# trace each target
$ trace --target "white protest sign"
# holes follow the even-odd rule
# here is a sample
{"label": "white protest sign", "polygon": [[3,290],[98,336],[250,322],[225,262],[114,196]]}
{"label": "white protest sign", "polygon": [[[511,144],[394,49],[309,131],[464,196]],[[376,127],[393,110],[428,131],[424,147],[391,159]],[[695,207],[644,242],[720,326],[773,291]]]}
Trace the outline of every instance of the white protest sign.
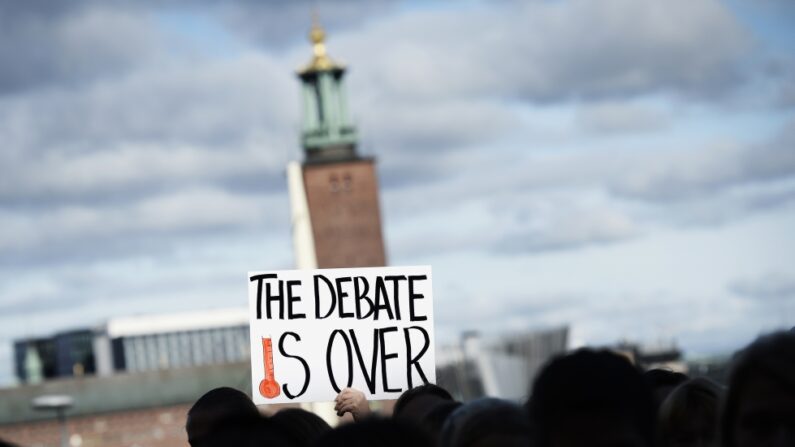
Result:
{"label": "white protest sign", "polygon": [[403,391],[422,384],[435,382],[432,281],[430,265],[413,267],[393,267],[249,272],[249,298],[252,380],[252,393],[255,404],[330,401],[345,387],[353,387],[363,391],[369,400],[396,399]]}

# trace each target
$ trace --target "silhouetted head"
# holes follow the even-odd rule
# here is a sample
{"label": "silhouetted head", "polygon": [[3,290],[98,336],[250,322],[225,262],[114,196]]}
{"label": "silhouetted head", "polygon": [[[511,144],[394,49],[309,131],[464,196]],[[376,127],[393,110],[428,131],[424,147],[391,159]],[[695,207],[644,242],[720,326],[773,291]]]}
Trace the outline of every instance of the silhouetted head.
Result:
{"label": "silhouetted head", "polygon": [[658,429],[661,446],[692,447],[716,447],[718,443],[718,436],[719,414],[724,391],[721,386],[705,378],[695,378],[684,383],[673,390],[662,404],[658,416]]}
{"label": "silhouetted head", "polygon": [[795,445],[795,333],[782,331],[761,337],[736,355],[729,381],[729,388],[722,417],[721,432],[724,446],[731,447],[769,446],[774,447]]}
{"label": "silhouetted head", "polygon": [[316,445],[326,447],[370,447],[374,446],[387,447],[433,447],[432,442],[425,432],[418,427],[406,421],[393,419],[369,418],[363,421],[342,425],[330,431],[320,438]]}
{"label": "silhouetted head", "polygon": [[678,386],[688,380],[688,376],[682,373],[664,369],[652,369],[643,373],[644,379],[651,390],[656,410],[658,409],[667,396]]}
{"label": "silhouetted head", "polygon": [[410,389],[403,393],[396,402],[393,411],[393,417],[403,419],[411,420],[415,422],[421,421],[438,404],[454,401],[450,393],[443,388],[433,384],[425,384],[420,386]]}
{"label": "silhouetted head", "polygon": [[429,435],[432,438],[434,445],[438,445],[443,427],[448,417],[458,408],[463,405],[459,402],[455,401],[445,401],[434,406],[420,422],[419,424]]}
{"label": "silhouetted head", "polygon": [[14,444],[10,444],[12,443],[5,441],[2,439],[0,439],[0,447],[18,447]]}
{"label": "silhouetted head", "polygon": [[530,426],[526,413],[521,406],[504,400],[492,398],[484,398],[473,401],[461,406],[450,414],[442,430],[439,447],[525,447],[530,443]]}
{"label": "silhouetted head", "polygon": [[537,445],[546,447],[575,446],[599,447],[604,446],[650,446],[653,440],[654,412],[651,394],[640,372],[624,357],[605,350],[580,349],[572,353],[554,358],[542,370],[534,382],[531,397],[527,404]]}
{"label": "silhouetted head", "polygon": [[298,408],[287,408],[279,411],[269,419],[274,423],[293,439],[297,442],[296,447],[313,445],[322,435],[331,430],[331,427],[322,418],[311,412]]}
{"label": "silhouetted head", "polygon": [[257,426],[260,418],[257,408],[247,395],[236,389],[224,387],[211,390],[198,399],[188,412],[186,426],[189,444],[193,447],[215,446],[220,441],[219,437],[227,436],[230,431],[244,431]]}

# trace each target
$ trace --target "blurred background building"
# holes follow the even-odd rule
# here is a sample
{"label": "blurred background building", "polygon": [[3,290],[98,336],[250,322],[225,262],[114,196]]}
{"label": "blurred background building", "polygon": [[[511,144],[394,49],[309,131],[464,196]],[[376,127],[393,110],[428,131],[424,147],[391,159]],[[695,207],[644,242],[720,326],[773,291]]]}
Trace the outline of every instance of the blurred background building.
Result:
{"label": "blurred background building", "polygon": [[437,351],[437,383],[450,391],[457,399],[468,400],[486,395],[518,401],[522,401],[528,397],[530,381],[540,369],[542,365],[552,357],[565,352],[568,346],[568,326],[531,332],[499,335],[471,332],[463,334],[459,344],[440,347]]}
{"label": "blurred background building", "polygon": [[378,185],[374,158],[360,156],[357,151],[357,133],[348,111],[346,92],[344,85],[345,67],[333,61],[326,52],[324,30],[315,22],[310,34],[314,54],[310,62],[298,72],[303,100],[303,121],[301,133],[301,143],[305,157],[302,162],[289,162],[287,169],[292,221],[293,245],[296,268],[328,268],[384,266],[386,262],[380,211]]}
{"label": "blurred background building", "polygon": [[115,373],[164,370],[207,365],[214,365],[247,361],[249,357],[248,334],[248,315],[246,309],[218,309],[209,311],[113,318],[97,328],[84,328],[56,334],[48,337],[18,340],[14,342],[16,375],[21,383],[38,383],[45,379],[90,375],[108,376]]}

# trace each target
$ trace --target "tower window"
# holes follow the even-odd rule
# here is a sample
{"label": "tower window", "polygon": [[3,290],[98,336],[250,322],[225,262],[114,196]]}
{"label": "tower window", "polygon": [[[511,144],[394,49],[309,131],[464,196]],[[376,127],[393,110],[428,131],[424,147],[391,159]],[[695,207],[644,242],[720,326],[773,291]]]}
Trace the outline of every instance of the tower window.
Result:
{"label": "tower window", "polygon": [[342,190],[345,191],[350,191],[352,188],[352,178],[350,174],[349,173],[345,173],[343,177],[342,186]]}

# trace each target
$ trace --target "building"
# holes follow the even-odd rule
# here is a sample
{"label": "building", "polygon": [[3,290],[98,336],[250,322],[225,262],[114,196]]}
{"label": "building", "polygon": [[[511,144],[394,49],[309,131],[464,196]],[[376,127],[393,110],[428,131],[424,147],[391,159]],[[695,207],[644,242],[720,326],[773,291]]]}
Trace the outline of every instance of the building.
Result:
{"label": "building", "polygon": [[20,383],[34,384],[53,379],[89,375],[107,376],[111,374],[164,370],[243,362],[250,358],[249,343],[248,314],[245,308],[236,308],[157,315],[145,315],[110,319],[101,326],[58,333],[50,337],[20,340],[14,343],[15,357],[15,370]]}
{"label": "building", "polygon": [[0,437],[24,445],[57,445],[61,430],[53,414],[33,410],[32,399],[45,395],[65,395],[74,397],[74,406],[67,411],[67,429],[73,446],[122,446],[137,445],[160,446],[186,445],[184,428],[187,410],[206,391],[219,386],[229,386],[242,390],[250,389],[250,365],[248,311],[244,307],[155,315],[143,315],[110,319],[100,326],[59,333],[49,337],[15,341],[15,367],[21,386],[0,391]]}
{"label": "building", "polygon": [[510,334],[486,336],[473,332],[463,334],[460,344],[443,347],[437,351],[437,383],[449,390],[458,400],[468,400],[484,396],[490,396],[519,401],[523,401],[528,397],[532,380],[548,360],[554,356],[566,352],[569,332],[568,327],[558,327],[537,331]]}
{"label": "building", "polygon": [[674,342],[645,345],[624,341],[608,349],[625,356],[633,363],[643,370],[658,369],[664,369],[688,374],[688,366],[684,359],[681,351]]}
{"label": "building", "polygon": [[719,355],[707,357],[703,357],[692,359],[687,362],[687,370],[690,375],[694,377],[706,377],[720,384],[727,385],[732,364],[732,356],[727,354]]}
{"label": "building", "polygon": [[357,151],[357,132],[349,117],[344,81],[345,67],[333,61],[326,53],[324,30],[315,23],[309,35],[313,46],[313,56],[309,64],[297,72],[301,85],[303,104],[303,124],[300,138],[305,158],[302,162],[291,162],[287,169],[291,207],[294,247],[297,268],[328,268],[382,266],[387,264],[382,233],[377,179],[374,159],[360,156]]}
{"label": "building", "polygon": [[244,308],[233,308],[170,314],[114,318],[97,330],[94,341],[98,375],[107,375],[117,372],[129,372],[163,370],[240,362],[250,359],[248,311]]}
{"label": "building", "polygon": [[19,381],[23,383],[39,383],[45,380],[88,374],[93,374],[95,370],[95,357],[93,349],[93,331],[89,329],[81,329],[59,333],[53,336],[20,340],[14,341],[14,350],[15,372]]}
{"label": "building", "polygon": [[74,405],[66,413],[66,426],[70,445],[84,447],[124,447],[135,446],[162,447],[187,446],[185,427],[187,411],[198,398],[212,388],[226,385],[245,391],[250,385],[250,363],[244,362],[176,369],[115,374],[103,377],[93,376],[70,377],[19,386],[14,388],[0,389],[0,439],[22,446],[49,446],[60,445],[61,427],[54,413],[33,410],[31,403],[34,399],[42,396],[65,395],[74,397]]}
{"label": "building", "polygon": [[[348,113],[346,92],[344,86],[345,67],[331,59],[326,53],[324,30],[315,22],[309,36],[313,46],[312,60],[297,72],[301,85],[303,108],[303,121],[300,139],[304,155],[303,162],[292,161],[287,167],[288,186],[290,197],[293,240],[296,268],[303,269],[385,266],[386,258],[382,230],[375,160],[371,157],[363,157],[357,153],[357,133]],[[331,403],[315,403],[307,407],[331,423],[338,422]]]}

